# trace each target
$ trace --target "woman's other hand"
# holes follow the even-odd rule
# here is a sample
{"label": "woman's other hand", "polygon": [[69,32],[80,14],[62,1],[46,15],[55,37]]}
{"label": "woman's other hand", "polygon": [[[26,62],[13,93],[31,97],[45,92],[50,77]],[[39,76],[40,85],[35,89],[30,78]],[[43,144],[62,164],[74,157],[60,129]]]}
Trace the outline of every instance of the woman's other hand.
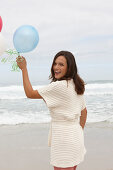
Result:
{"label": "woman's other hand", "polygon": [[16,59],[17,64],[20,69],[23,70],[26,68],[27,64],[26,59],[22,56],[18,56]]}
{"label": "woman's other hand", "polygon": [[87,116],[87,109],[85,107],[81,112],[80,120],[80,124],[84,130],[84,128],[86,122]]}

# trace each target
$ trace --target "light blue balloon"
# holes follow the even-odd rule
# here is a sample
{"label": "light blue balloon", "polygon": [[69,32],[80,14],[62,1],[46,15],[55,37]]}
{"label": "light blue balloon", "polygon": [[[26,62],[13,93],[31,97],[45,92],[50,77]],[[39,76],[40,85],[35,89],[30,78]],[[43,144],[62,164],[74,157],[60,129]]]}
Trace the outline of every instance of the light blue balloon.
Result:
{"label": "light blue balloon", "polygon": [[24,25],[20,27],[15,31],[13,38],[13,42],[14,46],[17,51],[17,52],[22,53],[29,52],[36,48],[37,45],[39,41],[39,36],[37,31],[33,26],[29,25]]}

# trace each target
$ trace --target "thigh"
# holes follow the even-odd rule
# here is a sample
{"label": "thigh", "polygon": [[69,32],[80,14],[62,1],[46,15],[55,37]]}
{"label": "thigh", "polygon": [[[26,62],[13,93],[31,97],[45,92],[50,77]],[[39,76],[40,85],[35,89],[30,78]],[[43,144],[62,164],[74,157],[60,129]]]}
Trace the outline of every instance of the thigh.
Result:
{"label": "thigh", "polygon": [[58,167],[54,167],[54,170],[76,170],[76,167],[78,166],[74,166],[74,167],[62,168]]}

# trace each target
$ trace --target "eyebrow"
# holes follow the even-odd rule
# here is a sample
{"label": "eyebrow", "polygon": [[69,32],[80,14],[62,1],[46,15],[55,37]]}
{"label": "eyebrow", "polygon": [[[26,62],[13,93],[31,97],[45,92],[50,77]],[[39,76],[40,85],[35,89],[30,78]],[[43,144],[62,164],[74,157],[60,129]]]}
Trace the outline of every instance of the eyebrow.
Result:
{"label": "eyebrow", "polygon": [[55,62],[53,63],[65,64],[64,62]]}

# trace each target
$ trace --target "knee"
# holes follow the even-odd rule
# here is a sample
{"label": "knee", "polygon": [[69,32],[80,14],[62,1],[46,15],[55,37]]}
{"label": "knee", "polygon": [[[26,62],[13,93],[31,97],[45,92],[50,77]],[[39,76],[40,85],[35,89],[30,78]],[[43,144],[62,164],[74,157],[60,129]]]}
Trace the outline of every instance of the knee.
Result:
{"label": "knee", "polygon": [[74,166],[74,170],[76,170],[77,166],[78,165]]}
{"label": "knee", "polygon": [[54,166],[54,170],[61,170],[61,168],[57,167]]}

